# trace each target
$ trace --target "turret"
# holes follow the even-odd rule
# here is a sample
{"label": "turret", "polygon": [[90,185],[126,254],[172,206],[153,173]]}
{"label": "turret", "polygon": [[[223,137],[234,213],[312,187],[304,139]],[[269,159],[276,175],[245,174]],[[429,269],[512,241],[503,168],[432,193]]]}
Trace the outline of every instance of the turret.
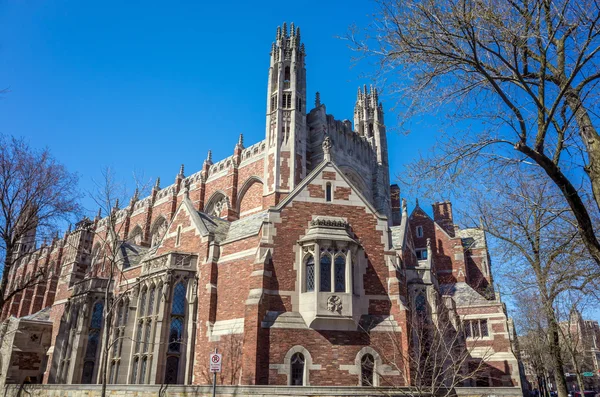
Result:
{"label": "turret", "polygon": [[304,46],[301,44],[300,29],[291,24],[289,32],[285,22],[282,28],[278,26],[275,41],[271,47],[268,86],[266,128],[267,156],[265,156],[264,195],[271,204],[277,203],[281,194],[289,193],[300,181],[306,174],[306,78]]}
{"label": "turret", "polygon": [[[362,89],[358,88],[357,98],[354,111],[354,126],[355,132],[366,139],[371,145],[376,153],[377,166],[374,190],[374,200],[378,209],[389,216],[391,215],[388,160],[388,154],[386,134],[386,130],[384,120],[383,106],[379,101],[377,89],[371,85],[368,89],[365,84]],[[383,189],[377,188],[384,185]]]}

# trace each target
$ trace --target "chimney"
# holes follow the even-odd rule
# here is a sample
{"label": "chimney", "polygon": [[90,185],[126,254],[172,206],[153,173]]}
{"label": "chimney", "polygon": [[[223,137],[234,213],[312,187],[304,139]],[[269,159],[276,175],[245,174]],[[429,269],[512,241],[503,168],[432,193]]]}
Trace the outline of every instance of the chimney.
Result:
{"label": "chimney", "polygon": [[437,202],[432,205],[433,209],[434,221],[448,233],[451,237],[455,237],[455,231],[454,227],[452,209],[452,205],[450,201],[446,201],[444,202]]}
{"label": "chimney", "polygon": [[392,213],[392,225],[395,226],[400,225],[401,221],[402,213],[400,198],[400,187],[396,184],[390,185],[390,194]]}

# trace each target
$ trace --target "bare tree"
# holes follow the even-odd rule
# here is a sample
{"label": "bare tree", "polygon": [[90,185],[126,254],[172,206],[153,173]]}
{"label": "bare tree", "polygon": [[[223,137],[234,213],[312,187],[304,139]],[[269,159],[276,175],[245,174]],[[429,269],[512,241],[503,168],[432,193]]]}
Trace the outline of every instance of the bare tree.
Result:
{"label": "bare tree", "polygon": [[[379,385],[392,387],[390,394],[394,395],[394,388],[397,384],[397,376],[401,377],[403,381],[410,388],[402,388],[402,394],[413,396],[449,396],[454,395],[456,387],[467,386],[476,382],[486,369],[485,362],[492,352],[481,345],[479,336],[466,340],[463,322],[454,309],[450,298],[440,298],[422,311],[418,309],[411,311],[408,332],[410,341],[408,351],[402,344],[392,323],[384,322],[385,327],[391,327],[393,331],[385,332],[385,338],[371,338],[374,329],[375,323],[362,328],[372,344],[381,355],[381,366],[372,369],[379,378]],[[373,373],[363,373],[361,375],[361,384],[366,385],[373,385]]]}
{"label": "bare tree", "polygon": [[[564,361],[561,351],[561,341],[560,318],[556,305],[561,297],[573,292],[582,293],[597,289],[598,272],[578,232],[578,225],[570,209],[565,203],[559,190],[548,180],[540,177],[539,173],[534,172],[527,174],[522,172],[520,181],[515,182],[510,178],[489,178],[490,182],[485,183],[486,175],[481,175],[478,181],[480,189],[472,191],[471,198],[473,204],[465,211],[465,217],[480,216],[480,227],[493,237],[496,244],[495,251],[500,254],[501,264],[495,269],[507,288],[516,295],[537,296],[539,300],[539,313],[543,314],[542,328],[547,338],[548,353],[560,397],[567,397],[567,388],[563,371]],[[530,319],[531,311],[526,314],[525,322],[530,320],[540,323],[540,318]]]}
{"label": "bare tree", "polygon": [[147,186],[141,186],[136,180],[136,189],[127,208],[119,209],[119,202],[124,202],[127,195],[124,185],[116,180],[115,175],[109,167],[102,171],[102,179],[96,183],[95,191],[90,192],[90,196],[100,208],[98,217],[102,218],[94,231],[94,247],[92,253],[92,263],[89,273],[90,277],[97,277],[105,280],[103,314],[103,322],[101,343],[102,349],[100,357],[99,377],[102,385],[101,396],[105,397],[108,380],[108,364],[111,351],[114,345],[124,336],[113,332],[113,328],[120,319],[115,319],[124,298],[129,291],[136,287],[136,283],[126,283],[123,288],[123,283],[126,279],[123,273],[126,263],[136,257],[144,254],[132,248],[131,243],[127,238],[124,219],[127,211],[133,211],[133,205],[138,198],[140,188],[144,189]]}
{"label": "bare tree", "polygon": [[2,274],[0,281],[0,311],[8,300],[21,291],[45,280],[46,269],[39,267],[34,274],[22,278],[7,291],[9,277],[16,269],[22,259],[36,247],[36,241],[48,238],[53,235],[61,222],[68,221],[71,216],[79,212],[77,185],[77,177],[54,159],[48,149],[37,151],[33,149],[22,139],[0,135],[0,259],[3,263]]}
{"label": "bare tree", "polygon": [[[413,164],[411,181],[427,178],[452,180],[458,174],[472,172],[489,161],[535,164],[558,188],[572,213],[583,242],[596,262],[600,266],[600,247],[597,224],[591,220],[600,207],[600,137],[598,133],[598,82],[600,78],[600,5],[594,0],[394,0],[377,0],[378,10],[370,27],[363,34],[353,27],[347,36],[354,49],[377,60],[379,68],[375,77],[396,96],[407,120],[413,115],[440,111],[445,115],[443,128],[447,130],[449,121],[461,121],[466,134],[458,136],[456,132],[438,140],[439,145],[431,156]],[[587,202],[586,194],[590,191],[596,201]],[[472,127],[473,121],[481,121],[481,127]]]}

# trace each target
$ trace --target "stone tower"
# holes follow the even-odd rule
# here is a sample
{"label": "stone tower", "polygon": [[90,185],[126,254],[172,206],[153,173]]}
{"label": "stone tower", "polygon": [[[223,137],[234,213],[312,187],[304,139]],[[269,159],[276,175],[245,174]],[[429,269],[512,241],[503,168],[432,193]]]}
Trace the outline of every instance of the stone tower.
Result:
{"label": "stone tower", "polygon": [[291,191],[306,174],[306,84],[305,51],[300,36],[300,29],[291,24],[289,32],[285,22],[282,27],[277,28],[276,39],[271,48],[268,86],[266,124],[266,133],[267,153],[265,157],[264,178],[264,192],[266,205],[273,205],[277,203]]}
{"label": "stone tower", "polygon": [[387,143],[383,107],[381,103],[378,99],[378,93],[376,88],[371,86],[368,90],[366,84],[361,91],[359,87],[354,112],[354,128],[359,135],[367,139],[373,148],[376,154],[376,163],[374,171],[373,190],[373,199],[378,210],[391,217],[389,168]]}

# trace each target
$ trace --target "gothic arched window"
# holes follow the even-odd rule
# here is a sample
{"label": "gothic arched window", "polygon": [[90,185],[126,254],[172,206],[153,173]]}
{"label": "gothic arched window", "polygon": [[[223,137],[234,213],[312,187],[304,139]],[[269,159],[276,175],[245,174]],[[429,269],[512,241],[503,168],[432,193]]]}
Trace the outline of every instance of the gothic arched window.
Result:
{"label": "gothic arched window", "polygon": [[361,386],[374,386],[374,357],[370,354],[365,354],[361,359]]}
{"label": "gothic arched window", "polygon": [[305,288],[306,292],[313,292],[315,288],[315,268],[314,257],[311,255],[309,255],[306,260],[305,271],[306,277],[306,281]]}
{"label": "gothic arched window", "polygon": [[291,386],[300,386],[304,385],[304,375],[305,359],[303,353],[295,353],[291,358],[290,366],[291,372]]}
{"label": "gothic arched window", "polygon": [[424,295],[420,294],[416,297],[415,302],[415,310],[418,315],[423,316],[426,314],[426,299]]}
{"label": "gothic arched window", "polygon": [[147,316],[151,316],[153,314],[154,306],[155,292],[155,288],[156,287],[152,286],[149,292],[148,301],[149,301],[148,304]]}
{"label": "gothic arched window", "polygon": [[320,292],[331,292],[331,258],[329,254],[325,254],[321,257],[320,264]]}
{"label": "gothic arched window", "polygon": [[335,292],[346,292],[346,258],[342,255],[338,255],[335,259],[334,263],[334,267],[335,287],[334,285]]}
{"label": "gothic arched window", "polygon": [[88,334],[88,338],[81,381],[82,384],[88,384],[92,383],[96,360],[97,353],[100,342],[100,333],[102,325],[103,310],[103,306],[102,302],[97,302],[93,308]]}
{"label": "gothic arched window", "polygon": [[170,384],[177,383],[178,377],[181,347],[183,335],[185,316],[186,287],[183,282],[179,282],[174,289],[171,310],[171,318],[168,336],[167,361],[165,372],[165,383]]}

